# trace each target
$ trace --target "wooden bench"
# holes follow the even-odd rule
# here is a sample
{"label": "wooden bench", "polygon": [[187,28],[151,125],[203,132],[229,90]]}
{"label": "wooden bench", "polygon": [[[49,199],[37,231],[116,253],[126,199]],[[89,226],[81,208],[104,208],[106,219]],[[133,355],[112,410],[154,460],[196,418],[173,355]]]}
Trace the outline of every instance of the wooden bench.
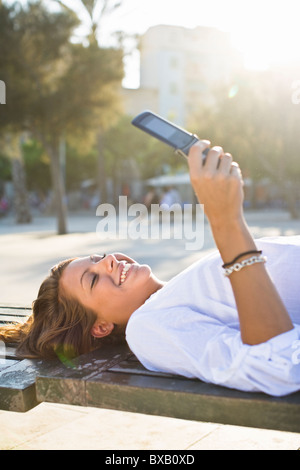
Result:
{"label": "wooden bench", "polygon": [[[0,410],[27,411],[41,402],[51,402],[103,408],[172,417],[184,419],[295,432],[300,432],[300,392],[281,398],[275,398],[259,393],[245,393],[204,383],[199,380],[193,380],[167,374],[149,372],[139,362],[125,345],[106,347],[79,357],[72,362],[64,364],[57,359],[49,361],[41,360],[17,359],[13,345],[6,348],[6,358],[0,358]],[[29,313],[24,308],[0,308],[0,321],[13,320]]]}

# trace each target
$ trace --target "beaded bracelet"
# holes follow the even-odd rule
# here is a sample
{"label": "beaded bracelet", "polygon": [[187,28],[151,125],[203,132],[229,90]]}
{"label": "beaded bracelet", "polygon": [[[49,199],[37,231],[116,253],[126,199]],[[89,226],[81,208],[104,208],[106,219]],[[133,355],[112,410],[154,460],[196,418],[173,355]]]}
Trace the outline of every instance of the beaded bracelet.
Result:
{"label": "beaded bracelet", "polygon": [[231,261],[231,262],[223,264],[222,267],[225,268],[226,268],[234,264],[238,261],[238,259],[244,256],[251,254],[262,254],[262,251],[258,250],[252,250],[250,251],[244,252],[240,254]]}
{"label": "beaded bracelet", "polygon": [[224,268],[224,276],[230,276],[234,271],[238,272],[239,271],[243,268],[249,266],[250,266],[256,263],[265,263],[267,260],[266,256],[262,256],[261,254],[258,256],[254,256],[250,258],[244,260],[239,263],[235,263],[231,266],[226,268]]}

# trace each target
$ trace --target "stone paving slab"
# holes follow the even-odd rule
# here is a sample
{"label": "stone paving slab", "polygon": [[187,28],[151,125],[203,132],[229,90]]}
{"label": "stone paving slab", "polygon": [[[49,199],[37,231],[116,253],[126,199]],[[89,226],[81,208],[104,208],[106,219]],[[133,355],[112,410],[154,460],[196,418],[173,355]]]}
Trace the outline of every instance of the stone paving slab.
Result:
{"label": "stone paving slab", "polygon": [[300,446],[300,434],[248,428],[210,423],[205,423],[126,412],[75,406],[44,403],[24,414],[0,411],[0,421],[2,431],[0,435],[0,450],[107,450],[183,450],[188,451],[211,450],[297,450]]}

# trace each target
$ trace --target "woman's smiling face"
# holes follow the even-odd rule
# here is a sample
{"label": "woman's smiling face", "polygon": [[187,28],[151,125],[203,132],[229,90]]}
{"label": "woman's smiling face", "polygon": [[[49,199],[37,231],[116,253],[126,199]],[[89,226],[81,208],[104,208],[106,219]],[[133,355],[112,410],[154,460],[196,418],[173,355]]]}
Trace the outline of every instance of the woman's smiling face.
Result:
{"label": "woman's smiling face", "polygon": [[60,285],[63,292],[66,296],[78,300],[85,307],[94,311],[97,315],[97,319],[104,324],[114,324],[125,327],[132,313],[138,308],[155,292],[164,285],[153,274],[148,265],[140,265],[126,255],[118,253],[103,256],[99,255],[94,255],[73,260],[65,269],[60,280]]}

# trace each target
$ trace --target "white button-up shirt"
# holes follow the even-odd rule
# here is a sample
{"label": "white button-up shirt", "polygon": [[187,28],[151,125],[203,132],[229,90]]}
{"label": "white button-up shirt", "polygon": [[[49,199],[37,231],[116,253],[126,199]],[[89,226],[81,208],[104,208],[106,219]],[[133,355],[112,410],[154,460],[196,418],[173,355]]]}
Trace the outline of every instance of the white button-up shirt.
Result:
{"label": "white button-up shirt", "polygon": [[126,338],[130,348],[144,366],[150,370],[172,373],[244,391],[262,392],[275,396],[281,396],[300,390],[300,236],[298,237],[279,237],[256,240],[257,247],[267,256],[267,268],[286,307],[294,324],[294,329],[277,336],[262,344],[251,346],[242,343],[238,315],[230,282],[223,274],[222,261],[218,253],[205,257],[168,282],[164,287],[150,297],[130,318],[126,330]]}

